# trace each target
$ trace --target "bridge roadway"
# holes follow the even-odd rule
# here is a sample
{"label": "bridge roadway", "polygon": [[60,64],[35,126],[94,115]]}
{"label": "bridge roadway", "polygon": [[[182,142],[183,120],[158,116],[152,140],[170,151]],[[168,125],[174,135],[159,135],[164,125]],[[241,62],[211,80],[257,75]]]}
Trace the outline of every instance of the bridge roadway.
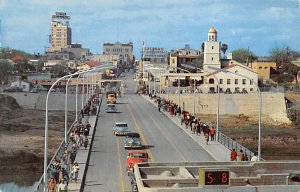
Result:
{"label": "bridge roadway", "polygon": [[105,99],[103,102],[99,116],[97,125],[89,163],[84,186],[84,192],[97,192],[101,191],[106,192],[130,191],[130,180],[125,171],[126,151],[124,148],[123,137],[117,137],[112,134],[112,127],[117,121],[127,122],[131,131],[140,132],[143,143],[147,148],[150,157],[152,162],[207,161],[215,161],[215,159],[208,153],[203,148],[172,121],[162,113],[158,112],[157,108],[142,97],[138,95],[134,94],[135,84],[132,79],[127,77],[125,94],[117,98],[117,108],[119,112],[110,114],[105,112]]}

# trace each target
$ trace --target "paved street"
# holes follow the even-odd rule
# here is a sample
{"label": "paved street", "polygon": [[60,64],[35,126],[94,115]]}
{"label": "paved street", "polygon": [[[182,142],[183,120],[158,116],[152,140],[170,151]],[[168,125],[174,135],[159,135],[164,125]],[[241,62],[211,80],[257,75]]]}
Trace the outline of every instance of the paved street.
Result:
{"label": "paved street", "polygon": [[142,97],[133,93],[135,86],[131,78],[127,78],[125,94],[117,99],[117,106],[119,113],[109,114],[105,113],[105,100],[104,100],[99,117],[97,126],[88,169],[84,191],[89,192],[103,191],[107,192],[112,191],[130,191],[130,182],[125,170],[126,152],[124,146],[122,137],[117,137],[112,134],[112,127],[116,121],[123,121],[128,123],[130,130],[140,132],[143,143],[147,148],[151,161],[160,162],[196,161],[215,161],[201,146],[192,139],[179,127],[162,113],[158,112],[156,108]]}

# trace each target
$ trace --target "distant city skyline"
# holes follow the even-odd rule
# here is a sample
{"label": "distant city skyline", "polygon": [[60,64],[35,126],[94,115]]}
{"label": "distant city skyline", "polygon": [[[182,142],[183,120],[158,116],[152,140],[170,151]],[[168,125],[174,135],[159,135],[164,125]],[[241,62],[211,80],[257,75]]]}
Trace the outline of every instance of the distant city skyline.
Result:
{"label": "distant city skyline", "polygon": [[151,0],[147,1],[139,0],[91,0],[87,1],[75,0],[22,0],[0,0],[0,40],[3,46],[23,50],[30,53],[44,53],[45,49],[49,47],[49,38],[51,22],[51,16],[56,12],[65,12],[71,16],[70,23],[72,30],[72,43],[81,43],[84,48],[89,48],[92,53],[102,53],[103,44],[119,42],[124,43],[133,42],[136,59],[141,57],[142,41],[148,47],[162,47],[167,51],[178,48],[184,48],[185,44],[189,44],[191,48],[200,50],[202,42],[207,41],[207,33],[212,26],[218,30],[218,40],[228,45],[228,52],[240,48],[249,48],[255,54],[259,56],[269,55],[270,49],[276,46],[288,46],[292,50],[300,51],[300,13],[299,0],[229,0],[225,1],[219,0]]}

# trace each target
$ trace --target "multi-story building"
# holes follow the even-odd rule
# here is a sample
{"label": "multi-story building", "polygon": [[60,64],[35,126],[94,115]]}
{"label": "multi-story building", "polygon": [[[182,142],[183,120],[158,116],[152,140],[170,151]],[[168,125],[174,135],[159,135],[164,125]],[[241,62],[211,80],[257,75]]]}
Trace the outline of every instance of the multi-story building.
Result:
{"label": "multi-story building", "polygon": [[133,43],[131,42],[124,44],[118,42],[116,43],[104,43],[103,46],[103,54],[106,55],[119,55],[119,62],[124,65],[129,64],[132,62],[133,62]]}
{"label": "multi-story building", "polygon": [[208,67],[214,67],[220,69],[221,67],[221,46],[221,42],[217,40],[217,33],[216,29],[212,27],[209,31],[208,34],[208,41],[204,42],[204,55],[203,70],[209,72],[214,71]]}
{"label": "multi-story building", "polygon": [[95,55],[90,55],[87,57],[87,61],[98,61],[102,63],[111,63],[116,66],[117,66],[118,61],[119,59],[119,55],[109,55],[97,54],[93,54]]}
{"label": "multi-story building", "polygon": [[192,65],[193,66],[197,66],[196,62],[200,60],[201,54],[201,50],[191,49],[189,45],[185,45],[185,48],[182,49],[172,50],[169,56],[169,65],[173,67],[185,68]]}
{"label": "multi-story building", "polygon": [[143,60],[143,61],[147,61],[151,63],[151,64],[160,63],[166,63],[167,61],[167,53],[163,48],[155,47],[144,47],[142,52]]}
{"label": "multi-story building", "polygon": [[70,16],[63,12],[56,12],[55,15],[52,15],[51,28],[51,34],[49,38],[50,46],[48,50],[50,52],[61,51],[62,48],[67,48],[71,47],[71,29],[69,25],[69,22]]}
{"label": "multi-story building", "polygon": [[272,70],[276,71],[276,64],[275,62],[267,61],[266,62],[260,61],[254,61],[256,62],[252,62],[251,67],[253,71],[257,73],[259,78],[266,79],[270,79],[270,75]]}

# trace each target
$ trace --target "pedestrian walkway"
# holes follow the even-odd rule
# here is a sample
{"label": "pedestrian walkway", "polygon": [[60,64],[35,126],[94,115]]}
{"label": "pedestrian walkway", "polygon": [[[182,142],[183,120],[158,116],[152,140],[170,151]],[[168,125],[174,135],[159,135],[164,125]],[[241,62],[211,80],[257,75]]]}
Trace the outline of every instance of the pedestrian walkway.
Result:
{"label": "pedestrian walkway", "polygon": [[90,149],[90,145],[92,138],[93,132],[94,134],[95,125],[97,120],[97,116],[88,116],[88,122],[89,122],[91,126],[90,131],[91,134],[88,136],[89,144],[87,148],[85,149],[84,147],[80,147],[77,152],[76,159],[75,161],[78,163],[79,167],[79,173],[77,181],[78,181],[76,184],[74,181],[73,183],[71,179],[70,182],[68,186],[68,192],[79,192],[82,184],[83,186],[84,184],[82,179],[84,176],[85,170],[88,158],[89,151]]}
{"label": "pedestrian walkway", "polygon": [[[216,141],[209,141],[207,146],[207,144],[203,134],[198,135],[196,134],[192,134],[192,132],[188,129],[186,129],[184,125],[181,125],[181,120],[178,116],[174,116],[172,117],[168,112],[161,110],[161,112],[169,118],[177,125],[188,135],[203,148],[217,161],[222,162],[226,161],[230,161],[230,150],[228,149],[220,143]],[[155,106],[157,107],[157,103],[153,100],[155,99],[151,99],[146,95],[142,95],[144,98]]]}

